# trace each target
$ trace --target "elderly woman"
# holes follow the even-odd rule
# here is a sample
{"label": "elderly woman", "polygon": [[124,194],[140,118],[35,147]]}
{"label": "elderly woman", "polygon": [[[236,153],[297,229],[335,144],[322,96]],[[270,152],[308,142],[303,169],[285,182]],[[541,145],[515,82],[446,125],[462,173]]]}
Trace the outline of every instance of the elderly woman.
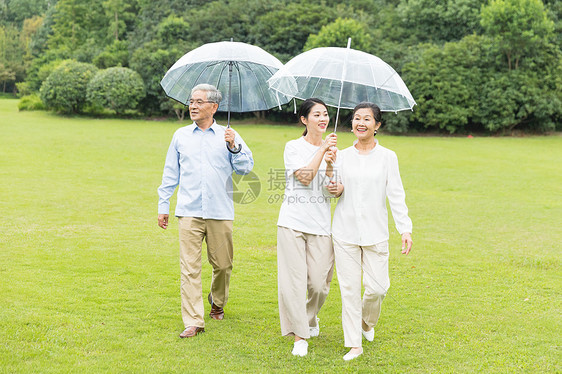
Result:
{"label": "elderly woman", "polygon": [[284,152],[284,161],[286,172],[285,196],[279,214],[277,240],[279,310],[282,335],[294,336],[293,356],[305,356],[308,352],[308,338],[318,336],[319,328],[317,315],[325,301],[328,294],[333,273],[334,259],[331,237],[330,220],[330,194],[324,189],[325,167],[324,156],[330,147],[335,146],[337,139],[335,134],[330,134],[323,140],[329,121],[328,109],[322,100],[312,98],[304,101],[299,110],[298,119],[306,128],[302,136],[287,143]]}
{"label": "elderly woman", "polygon": [[[357,139],[354,145],[339,152],[335,166],[337,150],[329,150],[324,157],[327,164],[326,174],[330,179],[328,190],[339,199],[334,214],[332,229],[336,266],[342,301],[342,321],[346,347],[352,348],[343,358],[347,361],[355,358],[363,353],[361,334],[369,341],[374,340],[374,328],[380,316],[382,302],[390,286],[388,267],[389,249],[388,241],[389,237],[386,203],[387,197],[397,229],[402,236],[402,254],[408,254],[412,245],[411,233],[412,225],[405,202],[405,194],[400,176],[397,157],[394,152],[380,145],[375,136],[381,124],[381,110],[373,103],[360,103],[353,109],[352,130]],[[362,269],[365,292],[361,300],[361,277]]]}

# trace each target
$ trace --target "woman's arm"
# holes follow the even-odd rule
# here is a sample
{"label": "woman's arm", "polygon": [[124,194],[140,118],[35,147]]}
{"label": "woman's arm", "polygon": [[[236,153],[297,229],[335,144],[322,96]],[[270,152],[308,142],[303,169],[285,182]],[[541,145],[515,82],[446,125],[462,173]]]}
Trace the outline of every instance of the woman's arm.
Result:
{"label": "woman's arm", "polygon": [[331,147],[325,154],[324,159],[327,165],[326,170],[326,175],[329,179],[329,183],[326,187],[327,191],[332,195],[336,197],[340,197],[343,192],[344,187],[339,178],[336,177],[334,171],[334,165],[336,161],[337,152],[337,148]]}
{"label": "woman's arm", "polygon": [[407,255],[410,251],[413,243],[411,238],[412,228],[412,222],[408,214],[408,209],[405,202],[405,193],[399,171],[398,160],[396,155],[393,151],[389,158],[386,192],[396,227],[402,237],[402,253]]}

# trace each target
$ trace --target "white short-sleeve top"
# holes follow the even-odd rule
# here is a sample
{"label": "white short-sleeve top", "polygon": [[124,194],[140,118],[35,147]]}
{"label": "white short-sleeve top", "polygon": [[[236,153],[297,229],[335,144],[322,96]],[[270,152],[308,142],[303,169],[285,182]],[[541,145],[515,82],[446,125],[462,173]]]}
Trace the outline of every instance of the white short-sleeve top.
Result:
{"label": "white short-sleeve top", "polygon": [[285,176],[285,192],[279,215],[277,225],[306,233],[318,235],[330,235],[331,231],[330,226],[331,221],[330,206],[330,196],[323,187],[327,184],[325,174],[326,164],[323,160],[316,175],[308,186],[303,185],[295,176],[294,172],[307,166],[320,148],[309,143],[303,137],[287,142],[284,152]]}

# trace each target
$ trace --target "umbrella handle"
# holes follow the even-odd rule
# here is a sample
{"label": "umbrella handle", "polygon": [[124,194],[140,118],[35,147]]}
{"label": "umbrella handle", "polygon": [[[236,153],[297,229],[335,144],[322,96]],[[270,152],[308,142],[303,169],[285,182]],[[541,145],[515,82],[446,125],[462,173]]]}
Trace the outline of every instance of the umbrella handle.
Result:
{"label": "umbrella handle", "polygon": [[226,147],[230,153],[235,154],[239,153],[242,149],[242,145],[240,144],[234,149],[231,148],[228,142],[226,142]]}

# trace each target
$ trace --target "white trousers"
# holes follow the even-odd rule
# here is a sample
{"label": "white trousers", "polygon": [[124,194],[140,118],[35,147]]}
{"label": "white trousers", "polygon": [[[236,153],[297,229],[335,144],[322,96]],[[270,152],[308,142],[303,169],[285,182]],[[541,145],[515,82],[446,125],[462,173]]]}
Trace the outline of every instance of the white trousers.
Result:
{"label": "white trousers", "polygon": [[278,294],[280,321],[282,335],[296,335],[302,338],[309,338],[309,327],[317,326],[316,317],[327,297],[333,275],[334,259],[331,236],[309,234],[283,227],[278,226],[277,245],[278,271]]}
{"label": "white trousers", "polygon": [[[377,324],[381,311],[382,302],[390,286],[388,267],[389,252],[388,241],[368,246],[361,246],[344,242],[333,237],[337,275],[341,293],[342,305],[342,322],[346,347],[362,347],[362,319],[366,324],[369,330]],[[363,269],[363,283],[365,290],[362,301],[361,294],[361,277]]]}

